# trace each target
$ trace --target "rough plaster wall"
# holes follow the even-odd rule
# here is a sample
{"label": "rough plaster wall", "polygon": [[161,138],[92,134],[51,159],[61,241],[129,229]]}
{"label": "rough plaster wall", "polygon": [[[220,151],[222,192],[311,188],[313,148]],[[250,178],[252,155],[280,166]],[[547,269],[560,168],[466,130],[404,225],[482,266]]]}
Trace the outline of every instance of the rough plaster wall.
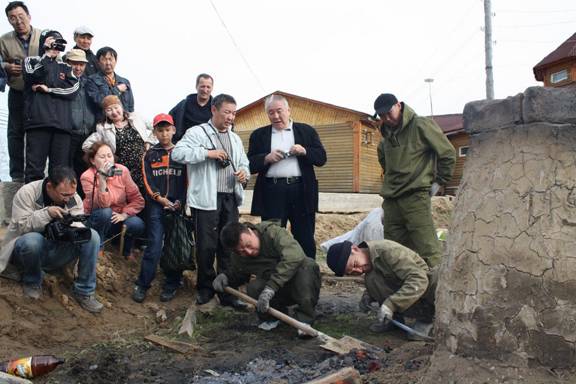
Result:
{"label": "rough plaster wall", "polygon": [[437,294],[437,348],[459,355],[500,360],[512,365],[529,366],[533,364],[557,367],[575,366],[576,344],[576,88],[554,89],[534,87],[516,96],[503,100],[474,102],[466,105],[464,112],[465,128],[471,135],[471,147],[455,208],[448,246],[448,256],[443,264]]}

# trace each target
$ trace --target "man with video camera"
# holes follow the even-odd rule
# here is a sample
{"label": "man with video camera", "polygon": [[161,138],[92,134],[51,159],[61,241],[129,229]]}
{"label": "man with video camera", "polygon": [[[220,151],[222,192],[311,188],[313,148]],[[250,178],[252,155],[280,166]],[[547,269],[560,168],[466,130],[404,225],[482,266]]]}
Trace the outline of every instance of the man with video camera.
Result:
{"label": "man with video camera", "polygon": [[85,219],[81,197],[76,192],[76,179],[74,171],[68,167],[55,167],[49,171],[49,178],[32,182],[23,186],[14,196],[11,221],[0,250],[0,271],[4,270],[9,262],[21,271],[24,296],[34,299],[40,299],[42,292],[41,286],[44,272],[57,270],[78,259],[78,275],[75,279],[72,294],[82,308],[90,312],[97,313],[104,307],[94,296],[96,285],[96,268],[100,239],[97,231],[85,227],[81,222]]}
{"label": "man with video camera", "polygon": [[69,165],[71,134],[71,103],[80,87],[78,79],[73,73],[71,66],[61,61],[59,54],[65,50],[66,42],[58,31],[50,30],[43,30],[40,37],[40,56],[28,56],[24,61],[25,99],[25,121],[24,126],[26,133],[26,155],[25,182],[43,179],[46,161],[48,157],[50,168]]}

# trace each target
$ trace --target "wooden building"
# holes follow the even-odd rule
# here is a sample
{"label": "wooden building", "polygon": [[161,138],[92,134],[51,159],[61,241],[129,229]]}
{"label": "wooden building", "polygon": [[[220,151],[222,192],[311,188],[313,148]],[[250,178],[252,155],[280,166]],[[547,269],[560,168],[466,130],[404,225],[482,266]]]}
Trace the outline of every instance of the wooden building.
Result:
{"label": "wooden building", "polygon": [[[382,170],[377,158],[377,147],[381,137],[378,127],[374,123],[370,114],[278,91],[273,93],[284,96],[289,102],[293,120],[314,126],[318,133],[327,153],[328,161],[325,166],[316,168],[320,192],[356,193],[379,193],[383,177]],[[270,124],[269,120],[264,110],[264,102],[267,95],[239,109],[236,114],[235,131],[242,139],[247,151],[250,133],[256,128]],[[460,171],[458,178],[449,185],[448,193],[455,191],[460,181],[462,166],[468,141],[463,129],[462,115],[435,116],[435,119],[455,144],[463,148],[462,159],[458,158],[457,167]],[[253,186],[252,180],[248,188]]]}
{"label": "wooden building", "polygon": [[464,131],[463,124],[463,118],[462,114],[449,114],[445,115],[439,115],[432,117],[441,128],[455,148],[456,150],[456,163],[452,179],[446,187],[444,193],[450,195],[455,195],[463,175],[464,165],[469,148],[470,141],[469,138],[469,134]]}
{"label": "wooden building", "polygon": [[576,84],[576,32],[574,34],[537,64],[533,69],[534,75],[537,81],[543,81],[545,87],[561,87]]}

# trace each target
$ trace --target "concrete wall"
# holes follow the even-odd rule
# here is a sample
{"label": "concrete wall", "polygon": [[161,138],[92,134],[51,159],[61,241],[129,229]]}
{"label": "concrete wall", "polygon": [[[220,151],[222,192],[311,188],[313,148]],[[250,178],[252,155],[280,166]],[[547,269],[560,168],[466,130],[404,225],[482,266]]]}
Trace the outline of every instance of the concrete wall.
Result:
{"label": "concrete wall", "polygon": [[498,360],[513,366],[571,367],[576,364],[576,88],[557,89],[533,87],[516,96],[501,100],[472,102],[466,105],[464,112],[465,129],[471,134],[471,147],[455,208],[449,239],[447,260],[443,263],[437,293],[437,314],[436,323],[437,353],[448,353],[463,357]]}

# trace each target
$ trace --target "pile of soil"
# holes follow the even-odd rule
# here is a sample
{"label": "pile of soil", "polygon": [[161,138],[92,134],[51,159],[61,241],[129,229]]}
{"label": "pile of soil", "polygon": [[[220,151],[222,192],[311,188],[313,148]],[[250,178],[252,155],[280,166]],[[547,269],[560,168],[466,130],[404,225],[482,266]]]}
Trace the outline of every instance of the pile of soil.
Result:
{"label": "pile of soil", "polygon": [[[216,327],[198,339],[186,340],[201,348],[191,354],[178,354],[143,341],[144,336],[153,333],[175,337],[186,311],[195,299],[195,273],[186,271],[184,287],[170,303],[160,303],[158,299],[163,277],[160,272],[143,304],[132,302],[131,295],[139,268],[118,255],[116,249],[112,248],[99,260],[97,297],[106,305],[101,314],[93,315],[81,309],[71,296],[70,291],[72,280],[70,272],[59,275],[46,275],[41,299],[36,301],[23,297],[19,283],[0,278],[0,360],[43,354],[54,354],[68,358],[67,364],[36,382],[57,383],[156,383],[174,383],[193,382],[197,378],[208,375],[207,369],[217,372],[245,372],[247,364],[257,358],[302,364],[293,359],[320,363],[333,355],[318,348],[315,340],[303,342],[295,337],[295,330],[285,325],[272,332],[261,332],[256,327],[256,317],[251,313],[242,315],[232,312],[223,329]],[[401,331],[383,335],[373,335],[368,329],[371,319],[359,317],[345,333],[395,352],[386,357],[386,369],[364,375],[371,382],[383,382],[382,374],[398,383],[414,382],[426,366],[431,352],[431,345],[423,343],[406,343]],[[324,282],[319,307],[319,326],[337,323],[340,315],[355,316],[356,304],[364,288],[354,282]],[[368,213],[340,214],[317,214],[317,244],[350,230]],[[443,223],[449,223],[450,202],[445,202],[435,217]],[[215,321],[211,313],[202,316],[208,325]],[[243,216],[243,220],[258,221],[257,218]]]}

